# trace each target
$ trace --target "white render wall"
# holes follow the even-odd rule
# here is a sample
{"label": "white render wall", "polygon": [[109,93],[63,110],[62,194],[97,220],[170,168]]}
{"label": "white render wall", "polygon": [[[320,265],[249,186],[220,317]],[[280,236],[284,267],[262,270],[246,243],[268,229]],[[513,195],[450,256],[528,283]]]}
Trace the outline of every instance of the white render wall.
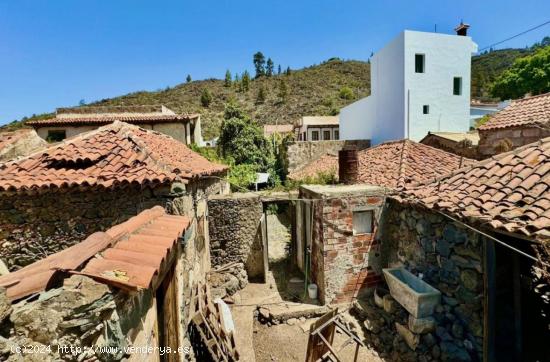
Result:
{"label": "white render wall", "polygon": [[[468,37],[452,35],[411,31],[406,30],[371,58],[371,95],[342,109],[340,115],[340,131],[342,140],[361,139],[370,139],[373,145],[392,140],[408,138],[419,142],[429,131],[435,132],[440,131],[466,132],[469,128],[470,79],[471,54],[477,50],[477,45]],[[415,57],[416,53],[425,55],[425,73],[415,73]],[[453,95],[453,77],[462,77],[462,92],[460,96]],[[429,105],[429,114],[423,115],[423,105]]]}

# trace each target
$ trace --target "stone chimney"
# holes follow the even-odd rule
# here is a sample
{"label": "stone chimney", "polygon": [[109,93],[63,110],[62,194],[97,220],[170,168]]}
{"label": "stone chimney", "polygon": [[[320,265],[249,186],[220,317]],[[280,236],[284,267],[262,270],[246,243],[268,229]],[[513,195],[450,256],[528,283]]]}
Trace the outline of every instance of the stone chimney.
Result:
{"label": "stone chimney", "polygon": [[351,184],[355,183],[358,177],[359,160],[358,159],[358,152],[356,148],[349,148],[340,150],[338,155],[339,169],[339,182],[346,184]]}
{"label": "stone chimney", "polygon": [[465,24],[462,20],[461,23],[454,29],[457,35],[460,36],[467,36],[467,32],[470,26],[469,24]]}

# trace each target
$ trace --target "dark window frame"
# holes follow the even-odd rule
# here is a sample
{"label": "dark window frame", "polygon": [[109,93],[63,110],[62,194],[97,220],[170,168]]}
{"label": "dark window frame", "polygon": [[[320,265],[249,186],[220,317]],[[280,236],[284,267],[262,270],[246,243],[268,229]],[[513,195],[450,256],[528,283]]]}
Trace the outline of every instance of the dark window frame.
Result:
{"label": "dark window frame", "polygon": [[423,105],[423,114],[429,114],[429,105]]}
{"label": "dark window frame", "polygon": [[415,55],[415,73],[419,73],[420,74],[425,73],[425,54],[417,53]]}
{"label": "dark window frame", "polygon": [[320,139],[320,135],[318,130],[312,130],[311,135],[312,141],[319,141]]}
{"label": "dark window frame", "polygon": [[57,129],[53,130],[48,130],[46,140],[51,143],[56,142],[60,142],[67,138],[65,129]]}
{"label": "dark window frame", "polygon": [[[331,130],[323,130],[323,140],[330,140],[332,139],[331,134]],[[326,138],[326,136],[328,133],[328,138]]]}
{"label": "dark window frame", "polygon": [[454,77],[453,80],[453,95],[458,95],[458,96],[462,95],[462,77]]}

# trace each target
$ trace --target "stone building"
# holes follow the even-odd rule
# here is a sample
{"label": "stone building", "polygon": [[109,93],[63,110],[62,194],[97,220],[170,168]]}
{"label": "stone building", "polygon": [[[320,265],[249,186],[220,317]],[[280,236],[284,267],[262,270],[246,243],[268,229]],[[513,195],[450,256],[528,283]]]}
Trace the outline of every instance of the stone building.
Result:
{"label": "stone building", "polygon": [[154,205],[162,205],[171,214],[192,215],[192,225],[199,224],[202,230],[207,227],[205,217],[206,199],[208,195],[228,192],[227,182],[220,178],[227,171],[225,166],[214,164],[192,151],[182,143],[168,136],[121,122],[116,122],[90,132],[85,133],[27,157],[0,165],[0,257],[12,271],[74,244],[96,231],[104,230]]}
{"label": "stone building", "polygon": [[391,195],[382,216],[381,239],[381,264],[385,267],[404,267],[441,292],[441,303],[434,311],[431,328],[422,330],[417,320],[409,318],[408,325],[399,327],[398,332],[406,337],[410,347],[415,349],[417,356],[426,354],[435,359],[468,361],[473,360],[543,360],[550,352],[547,342],[550,336],[548,328],[550,309],[549,256],[550,218],[548,214],[550,198],[550,161],[549,157],[550,137],[540,141],[461,169],[441,178],[407,188],[398,194]]}
{"label": "stone building", "polygon": [[57,142],[117,121],[125,122],[168,135],[175,139],[188,145],[193,143],[202,144],[200,114],[178,114],[162,105],[156,106],[88,106],[76,108],[58,108],[54,118],[42,119],[25,123],[34,128],[40,137],[50,142]]}
{"label": "stone building", "polygon": [[17,131],[5,132],[0,132],[0,162],[4,162],[28,155],[39,150],[47,147],[47,143],[37,135],[35,131],[31,129],[22,129]]}
{"label": "stone building", "polygon": [[550,136],[550,93],[543,94],[513,101],[504,109],[491,116],[488,122],[478,128],[480,138],[478,151],[481,158],[486,158],[499,153],[508,151],[514,148],[529,144],[546,137]]}
{"label": "stone building", "polygon": [[320,301],[325,304],[336,304],[350,302],[367,289],[373,287],[381,281],[379,242],[375,237],[381,212],[385,202],[386,189],[382,187],[363,185],[333,185],[329,186],[313,185],[300,186],[300,199],[296,204],[297,226],[297,235],[295,245],[296,263],[310,281],[318,285]]}
{"label": "stone building", "polygon": [[181,360],[193,353],[187,340],[189,285],[204,276],[208,266],[202,256],[208,249],[197,240],[198,234],[193,232],[189,217],[168,215],[162,207],[155,206],[104,232],[96,232],[77,244],[0,278],[0,303],[1,307],[0,323],[2,334],[0,341],[0,360],[15,360],[31,357],[30,351],[17,353],[25,348],[34,348],[31,356],[38,360],[101,360],[105,361],[134,360],[161,360],[159,347],[180,352],[164,359],[172,361]]}
{"label": "stone building", "polygon": [[477,148],[479,141],[479,135],[477,131],[471,131],[465,133],[443,132],[429,132],[420,142],[420,143],[449,152],[454,154],[472,159],[478,159]]}

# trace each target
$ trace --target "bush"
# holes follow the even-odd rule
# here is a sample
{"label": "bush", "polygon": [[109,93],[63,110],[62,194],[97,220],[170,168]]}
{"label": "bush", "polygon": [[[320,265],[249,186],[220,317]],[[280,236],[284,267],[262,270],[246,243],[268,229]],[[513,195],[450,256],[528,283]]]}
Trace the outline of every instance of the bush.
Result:
{"label": "bush", "polygon": [[211,103],[212,99],[212,96],[210,92],[206,87],[202,92],[200,100],[203,107],[208,108]]}
{"label": "bush", "polygon": [[255,165],[245,164],[231,166],[228,176],[228,180],[231,186],[232,191],[237,192],[241,192],[247,190],[256,180],[256,169]]}
{"label": "bush", "polygon": [[349,100],[353,100],[355,97],[355,95],[352,89],[346,86],[344,87],[342,87],[339,92],[339,97],[342,99]]}

